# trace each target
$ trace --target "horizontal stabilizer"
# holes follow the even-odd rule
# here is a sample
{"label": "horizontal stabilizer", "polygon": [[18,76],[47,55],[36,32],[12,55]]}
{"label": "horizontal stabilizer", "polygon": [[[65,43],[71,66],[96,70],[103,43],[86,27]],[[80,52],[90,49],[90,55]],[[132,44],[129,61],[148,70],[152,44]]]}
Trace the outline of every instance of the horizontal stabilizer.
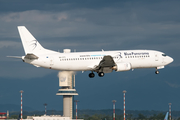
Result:
{"label": "horizontal stabilizer", "polygon": [[23,58],[28,59],[38,59],[38,57],[36,55],[32,54],[28,54]]}
{"label": "horizontal stabilizer", "polygon": [[22,56],[8,56],[6,57],[15,58],[22,59]]}

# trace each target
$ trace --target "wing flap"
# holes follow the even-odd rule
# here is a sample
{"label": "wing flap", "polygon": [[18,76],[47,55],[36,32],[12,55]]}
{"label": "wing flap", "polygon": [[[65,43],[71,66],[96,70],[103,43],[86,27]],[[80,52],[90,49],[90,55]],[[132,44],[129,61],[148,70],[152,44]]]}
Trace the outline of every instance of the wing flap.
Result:
{"label": "wing flap", "polygon": [[112,57],[110,56],[104,56],[102,60],[100,61],[99,66],[102,67],[111,67],[115,66],[115,63]]}
{"label": "wing flap", "polygon": [[98,66],[96,66],[95,71],[99,72],[97,71],[103,71],[104,73],[108,73],[112,72],[112,69],[111,68],[116,65],[112,57],[113,56],[111,56],[107,55],[109,56],[104,56],[102,60],[100,62]]}

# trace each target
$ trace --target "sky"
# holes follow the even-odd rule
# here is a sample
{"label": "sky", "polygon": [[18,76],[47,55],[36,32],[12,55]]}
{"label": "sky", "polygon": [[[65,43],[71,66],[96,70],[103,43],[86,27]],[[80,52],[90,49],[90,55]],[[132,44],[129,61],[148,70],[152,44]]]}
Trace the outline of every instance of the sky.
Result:
{"label": "sky", "polygon": [[[166,69],[164,74],[162,69],[162,78],[157,78],[160,79],[164,78],[165,74],[168,72],[171,79],[178,77],[177,71],[180,66],[180,55],[179,57],[180,45],[180,6],[179,8],[180,1],[176,0],[168,1],[158,0],[160,1],[152,0],[144,1],[140,0],[136,1],[109,0],[75,0],[54,0],[50,1],[46,0],[40,0],[36,1],[28,0],[0,0],[0,77],[2,78],[0,81],[8,87],[5,83],[9,80],[9,82],[16,79],[14,86],[21,84],[19,81],[23,81],[22,85],[28,85],[24,83],[37,81],[42,78],[44,79],[48,76],[55,76],[54,80],[59,78],[57,78],[58,71],[39,68],[23,63],[22,60],[9,58],[5,56],[23,56],[24,52],[18,31],[16,26],[26,26],[27,28],[41,44],[44,47],[52,50],[61,52],[65,49],[69,48],[73,51],[80,52],[85,51],[118,50],[141,49],[156,50],[161,51],[172,57],[175,60]],[[96,84],[94,90],[88,92],[96,93],[101,89],[105,89],[104,87],[109,83],[108,79],[120,78],[120,81],[114,80],[110,80],[114,83],[120,83],[130,89],[134,83],[133,79],[138,79],[143,77],[143,76],[151,74],[155,70],[136,70],[138,71],[133,73],[136,78],[128,78],[129,82],[122,80],[132,75],[132,72],[124,73],[113,73],[101,78],[96,77],[92,80],[88,78],[88,72],[84,73],[78,72],[76,75],[79,80],[77,80],[77,88],[80,91],[85,89],[86,82],[93,85],[98,81],[102,88],[100,89]],[[180,85],[177,80],[167,81],[156,82],[158,81],[152,81],[155,85],[164,83],[174,90],[175,89],[179,89]],[[82,105],[82,109],[100,109],[111,108],[108,106],[102,105],[97,108],[98,102],[94,107]],[[142,105],[138,107],[133,105],[129,109],[157,109],[164,110],[165,108],[159,108],[155,107],[149,108]],[[0,96],[1,103],[6,104],[19,104],[11,101],[6,102],[10,97],[5,98]],[[1,89],[1,96],[7,92]],[[81,101],[86,100],[83,95],[81,97]],[[133,92],[138,92],[137,88],[134,88]],[[148,80],[143,84],[148,86]],[[29,90],[33,92],[28,86],[26,91]],[[119,89],[121,90],[126,89],[126,87],[120,86],[124,89]],[[52,87],[57,81],[52,83]],[[146,91],[146,88],[142,88],[142,90]],[[96,97],[97,97],[102,93],[98,93]],[[81,80],[85,78],[89,80]],[[111,91],[108,95],[112,95]],[[50,99],[49,102],[54,103]],[[180,110],[177,106],[176,110]],[[157,79],[155,76],[153,79]],[[3,81],[4,78],[7,81]],[[35,107],[34,107],[36,109],[40,109]]]}

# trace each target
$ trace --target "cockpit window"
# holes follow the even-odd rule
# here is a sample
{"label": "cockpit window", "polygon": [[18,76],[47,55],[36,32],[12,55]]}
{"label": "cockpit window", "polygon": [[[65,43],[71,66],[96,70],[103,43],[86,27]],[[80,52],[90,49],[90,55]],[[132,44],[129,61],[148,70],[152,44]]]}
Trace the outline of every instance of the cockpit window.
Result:
{"label": "cockpit window", "polygon": [[162,54],[162,56],[166,57],[166,54]]}

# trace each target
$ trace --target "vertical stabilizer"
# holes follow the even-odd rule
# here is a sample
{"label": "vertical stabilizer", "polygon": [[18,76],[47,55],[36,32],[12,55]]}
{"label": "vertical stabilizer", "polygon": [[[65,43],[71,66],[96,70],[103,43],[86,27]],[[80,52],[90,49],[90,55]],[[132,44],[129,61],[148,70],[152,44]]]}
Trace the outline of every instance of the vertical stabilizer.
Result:
{"label": "vertical stabilizer", "polygon": [[21,38],[22,43],[24,48],[25,54],[30,53],[34,53],[38,54],[39,53],[43,53],[44,49],[34,37],[26,28],[25,26],[18,26],[18,30]]}
{"label": "vertical stabilizer", "polygon": [[168,112],[167,112],[165,117],[164,120],[168,120]]}

